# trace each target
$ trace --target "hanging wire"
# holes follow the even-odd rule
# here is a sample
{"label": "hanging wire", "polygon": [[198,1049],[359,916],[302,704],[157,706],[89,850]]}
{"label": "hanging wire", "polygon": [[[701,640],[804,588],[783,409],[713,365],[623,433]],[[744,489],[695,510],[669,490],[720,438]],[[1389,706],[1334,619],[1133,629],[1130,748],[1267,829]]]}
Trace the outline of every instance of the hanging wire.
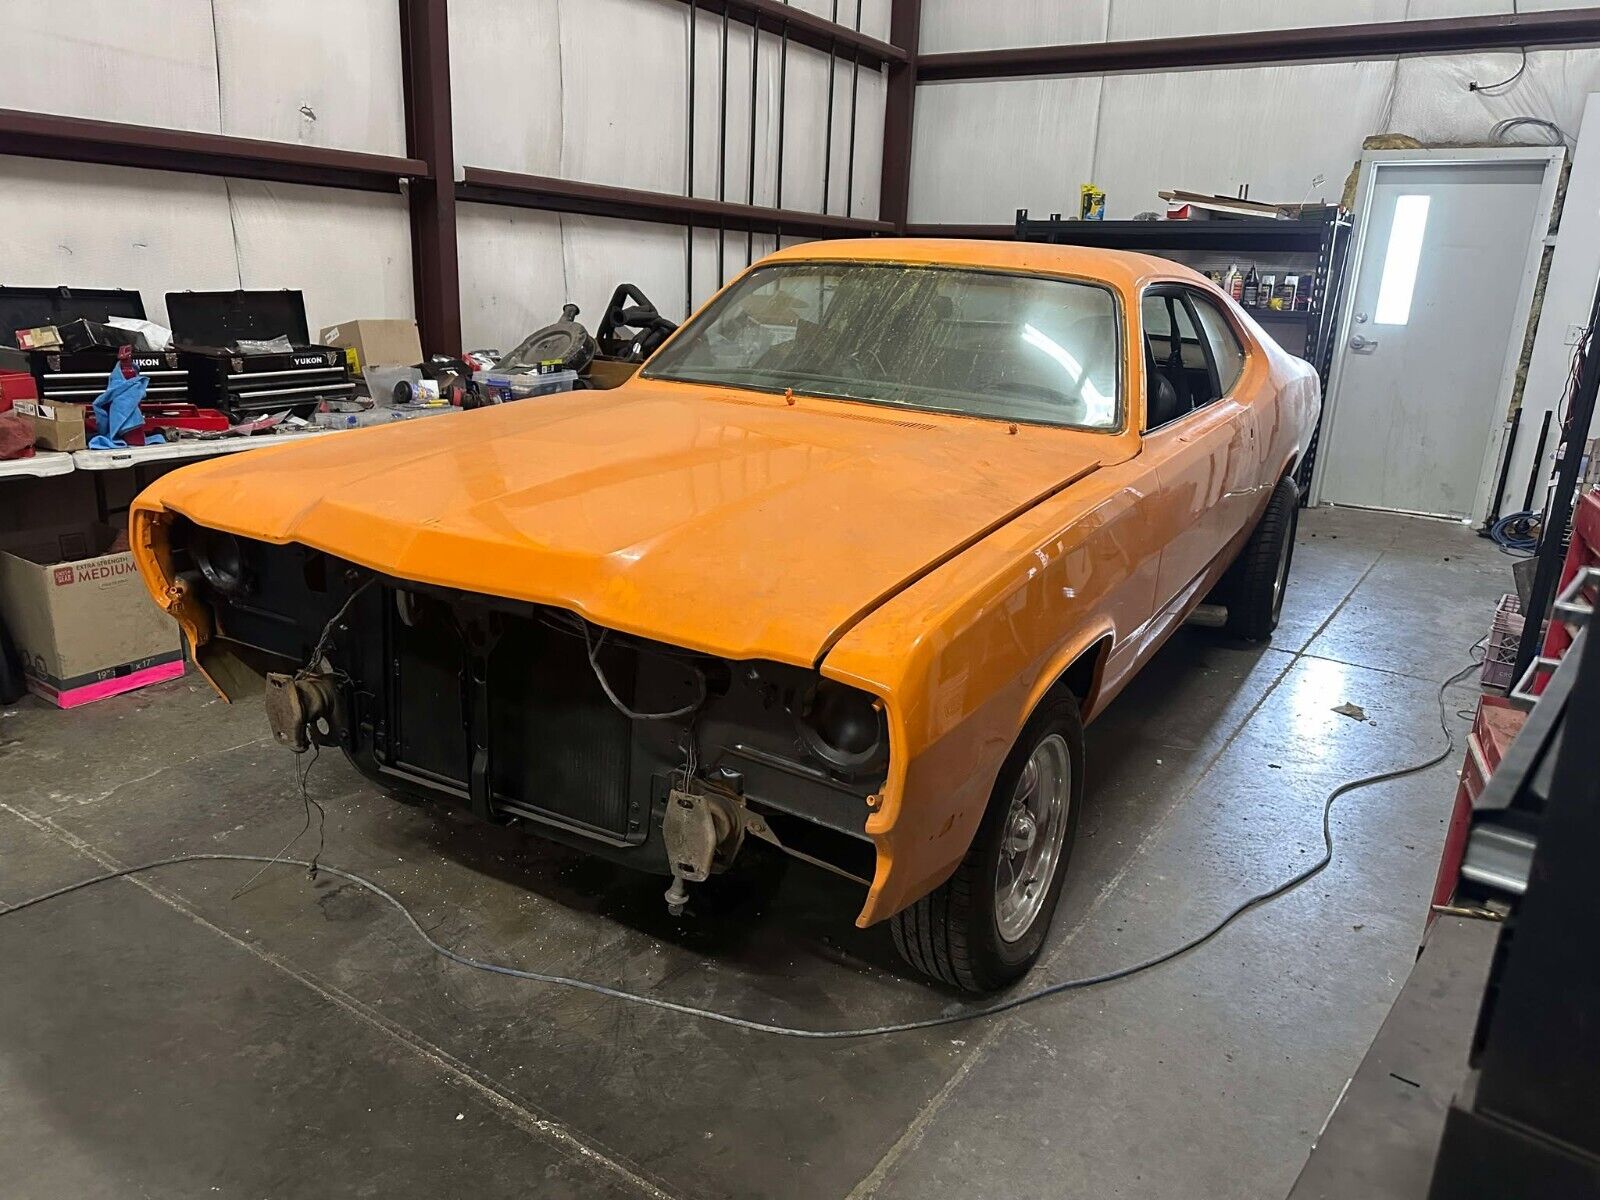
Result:
{"label": "hanging wire", "polygon": [[[753,207],[755,202],[756,154],[756,125],[761,22],[759,10],[752,18],[752,37],[748,133],[748,171],[746,201],[747,207]],[[754,230],[751,225],[746,232],[746,266],[753,264]]]}
{"label": "hanging wire", "polygon": [[[827,92],[824,138],[824,158],[822,211],[825,215],[830,212],[831,198],[831,165],[834,128],[835,85],[837,57],[836,42],[830,37],[828,53],[829,60],[828,67]],[[832,0],[832,21],[835,26],[838,22],[839,0]]]}
{"label": "hanging wire", "polygon": [[[1527,71],[1528,63],[1527,47],[1523,46],[1519,48],[1521,56],[1520,64],[1515,72],[1507,78],[1493,84],[1480,84],[1476,81],[1469,82],[1468,91],[1476,93],[1495,94],[1519,81]],[[1514,17],[1519,15],[1518,0],[1512,0],[1512,13]]]}

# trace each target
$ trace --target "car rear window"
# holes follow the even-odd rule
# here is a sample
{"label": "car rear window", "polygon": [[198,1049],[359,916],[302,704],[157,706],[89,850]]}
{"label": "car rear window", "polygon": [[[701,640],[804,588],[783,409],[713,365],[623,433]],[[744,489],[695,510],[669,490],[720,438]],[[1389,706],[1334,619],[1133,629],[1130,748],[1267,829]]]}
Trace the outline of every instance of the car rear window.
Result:
{"label": "car rear window", "polygon": [[657,354],[643,372],[647,377],[845,399],[988,418],[1103,430],[1120,427],[1120,349],[1116,300],[1105,285],[1018,274],[884,263],[797,262],[759,268],[740,280]]}

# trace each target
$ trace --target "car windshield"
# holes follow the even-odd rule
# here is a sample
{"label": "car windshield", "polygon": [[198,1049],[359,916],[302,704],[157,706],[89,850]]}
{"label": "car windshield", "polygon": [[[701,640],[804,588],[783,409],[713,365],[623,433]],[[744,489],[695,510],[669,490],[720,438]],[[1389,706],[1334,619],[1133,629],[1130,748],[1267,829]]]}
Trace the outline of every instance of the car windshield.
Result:
{"label": "car windshield", "polygon": [[1117,428],[1120,419],[1117,308],[1111,290],[1103,285],[995,272],[886,263],[798,262],[761,267],[741,279],[655,356],[645,371],[646,377],[845,399],[988,418],[1105,430]]}

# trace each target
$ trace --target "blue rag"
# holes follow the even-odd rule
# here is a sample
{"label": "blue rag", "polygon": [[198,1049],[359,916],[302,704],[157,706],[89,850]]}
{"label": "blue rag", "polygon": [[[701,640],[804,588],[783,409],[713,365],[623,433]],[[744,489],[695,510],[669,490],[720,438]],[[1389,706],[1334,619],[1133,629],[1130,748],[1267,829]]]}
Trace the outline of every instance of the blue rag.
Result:
{"label": "blue rag", "polygon": [[[105,390],[93,401],[98,433],[88,441],[91,449],[109,449],[126,447],[128,443],[123,438],[124,433],[142,426],[143,418],[140,406],[149,388],[149,379],[141,374],[125,378],[119,365],[110,372]],[[160,444],[165,440],[158,435],[149,435],[145,444]]]}

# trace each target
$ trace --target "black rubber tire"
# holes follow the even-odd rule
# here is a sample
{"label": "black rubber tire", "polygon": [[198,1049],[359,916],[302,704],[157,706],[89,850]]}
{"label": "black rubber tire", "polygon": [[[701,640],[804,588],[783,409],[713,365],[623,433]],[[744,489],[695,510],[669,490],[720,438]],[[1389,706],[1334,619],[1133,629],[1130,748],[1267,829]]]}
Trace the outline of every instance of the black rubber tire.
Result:
{"label": "black rubber tire", "polygon": [[[890,919],[896,952],[913,968],[932,979],[978,994],[996,991],[1024,975],[1038,959],[1065,880],[1081,812],[1084,783],[1084,743],[1079,700],[1064,691],[1046,698],[1028,721],[999,771],[982,823],[961,865],[943,885]],[[1009,944],[1000,937],[995,915],[995,880],[999,867],[1005,823],[1019,776],[1039,742],[1051,734],[1061,734],[1069,750],[1072,774],[1069,809],[1062,848],[1043,904],[1025,935]]]}
{"label": "black rubber tire", "polygon": [[1235,636],[1254,641],[1268,641],[1278,624],[1292,560],[1299,513],[1299,491],[1293,480],[1285,476],[1276,486],[1263,515],[1230,571],[1221,591],[1228,609],[1227,631]]}

